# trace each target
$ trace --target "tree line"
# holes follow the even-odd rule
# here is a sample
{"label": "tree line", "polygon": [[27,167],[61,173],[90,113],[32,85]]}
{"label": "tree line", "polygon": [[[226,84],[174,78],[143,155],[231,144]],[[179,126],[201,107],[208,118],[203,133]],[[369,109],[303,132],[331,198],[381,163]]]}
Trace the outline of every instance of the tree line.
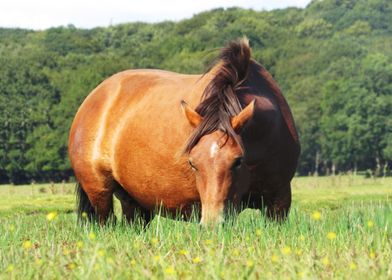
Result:
{"label": "tree line", "polygon": [[315,0],[304,9],[292,8],[270,11],[258,11],[236,8],[211,10],[178,22],[167,21],[155,24],[148,24],[139,22],[92,29],[79,29],[72,25],[39,31],[20,29],[0,28],[0,182],[22,183],[32,181],[59,181],[70,178],[72,174],[67,154],[67,140],[69,128],[77,109],[90,91],[108,76],[123,70],[133,68],[157,68],[186,73],[203,73],[217,54],[217,50],[229,41],[246,35],[250,40],[254,58],[263,64],[272,74],[280,86],[292,109],[302,144],[302,152],[298,169],[298,174],[342,172],[350,170],[371,170],[376,175],[388,170],[392,162],[392,9],[392,2],[388,0]]}

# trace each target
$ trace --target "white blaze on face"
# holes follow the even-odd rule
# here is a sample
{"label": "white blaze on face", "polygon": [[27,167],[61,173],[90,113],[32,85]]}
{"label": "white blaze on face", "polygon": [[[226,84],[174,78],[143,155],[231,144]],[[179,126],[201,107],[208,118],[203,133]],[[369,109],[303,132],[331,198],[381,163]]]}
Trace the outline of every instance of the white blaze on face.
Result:
{"label": "white blaze on face", "polygon": [[217,143],[215,142],[211,145],[210,150],[210,156],[211,158],[215,157],[215,156],[218,152],[219,151],[219,147]]}

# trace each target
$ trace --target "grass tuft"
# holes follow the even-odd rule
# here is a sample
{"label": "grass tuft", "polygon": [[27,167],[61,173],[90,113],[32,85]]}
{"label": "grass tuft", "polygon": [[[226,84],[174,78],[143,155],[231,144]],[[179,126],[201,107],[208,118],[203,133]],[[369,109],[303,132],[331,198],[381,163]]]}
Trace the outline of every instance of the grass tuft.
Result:
{"label": "grass tuft", "polygon": [[[201,227],[196,221],[186,222],[156,217],[145,230],[141,224],[130,226],[120,222],[102,228],[96,225],[79,225],[74,210],[74,196],[66,191],[70,186],[62,187],[66,192],[53,194],[41,191],[44,185],[36,186],[37,191],[32,193],[31,187],[0,186],[0,279],[60,278],[93,279],[196,279],[329,279],[333,278],[354,279],[392,279],[392,178],[380,180],[341,177],[333,178],[296,178],[293,183],[293,206],[287,221],[279,224],[266,220],[260,211],[247,209],[238,215],[229,214],[224,224],[211,228]],[[118,204],[115,213],[120,217]],[[10,193],[9,188],[14,188]]]}

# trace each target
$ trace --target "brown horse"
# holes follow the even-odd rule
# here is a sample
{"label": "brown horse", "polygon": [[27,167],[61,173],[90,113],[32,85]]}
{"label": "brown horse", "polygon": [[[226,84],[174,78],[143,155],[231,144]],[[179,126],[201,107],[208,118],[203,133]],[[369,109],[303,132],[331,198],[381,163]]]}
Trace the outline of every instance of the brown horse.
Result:
{"label": "brown horse", "polygon": [[290,182],[295,172],[300,149],[298,138],[291,112],[276,83],[265,69],[251,58],[251,51],[246,39],[231,43],[222,50],[216,65],[203,75],[186,75],[157,70],[130,70],[113,75],[94,89],[79,108],[71,128],[69,140],[69,153],[73,169],[78,180],[79,215],[85,211],[90,219],[97,219],[102,225],[113,213],[113,194],[120,200],[123,213],[128,221],[132,221],[137,210],[147,222],[152,218],[152,212],[158,205],[170,212],[183,213],[186,217],[193,208],[201,205],[201,224],[220,222],[229,202],[236,207],[244,203],[246,207],[259,208],[266,207],[267,217],[282,218],[287,215],[291,202],[291,191]]}

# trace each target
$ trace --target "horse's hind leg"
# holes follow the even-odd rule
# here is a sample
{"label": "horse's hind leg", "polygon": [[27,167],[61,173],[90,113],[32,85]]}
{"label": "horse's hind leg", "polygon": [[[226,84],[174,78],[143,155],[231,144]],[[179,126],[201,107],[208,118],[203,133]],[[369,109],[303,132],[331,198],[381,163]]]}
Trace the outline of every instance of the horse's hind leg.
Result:
{"label": "horse's hind leg", "polygon": [[128,223],[130,223],[135,222],[136,218],[140,218],[143,225],[147,225],[151,220],[153,217],[151,211],[144,209],[119,185],[117,185],[114,194],[120,201],[122,209],[123,215]]}
{"label": "horse's hind leg", "polygon": [[[114,221],[113,206],[113,199],[114,185],[112,180],[103,176],[98,176],[94,174],[93,176],[78,176],[80,181],[79,198],[79,204],[78,211],[83,221],[83,212],[87,210],[87,217],[91,220],[98,220],[101,225],[104,225],[111,217]],[[84,198],[88,197],[88,200]]]}

